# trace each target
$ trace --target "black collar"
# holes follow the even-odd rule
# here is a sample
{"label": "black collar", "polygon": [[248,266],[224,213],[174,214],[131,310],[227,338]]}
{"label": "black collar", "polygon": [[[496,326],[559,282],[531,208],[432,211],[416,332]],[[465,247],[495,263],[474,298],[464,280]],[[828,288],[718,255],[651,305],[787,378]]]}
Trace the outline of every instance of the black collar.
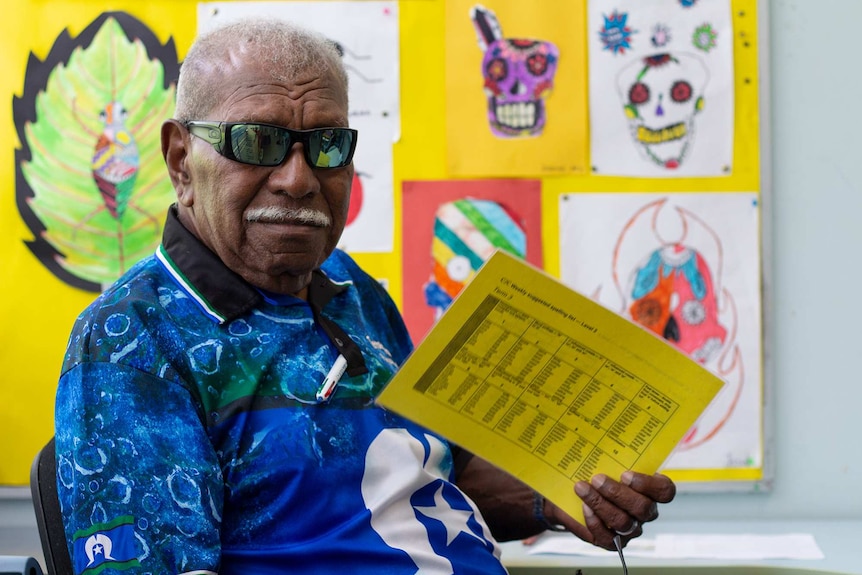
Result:
{"label": "black collar", "polygon": [[[226,266],[217,255],[206,246],[183,225],[178,218],[176,204],[169,208],[158,257],[166,266],[168,270],[187,291],[191,297],[198,301],[211,317],[220,323],[229,322],[246,314],[263,302],[263,296],[256,288]],[[308,302],[316,320],[339,350],[348,361],[348,374],[352,376],[367,372],[360,350],[353,340],[334,322],[321,313],[332,298],[348,289],[348,284],[335,284],[321,269],[313,271],[311,282],[308,287]]]}
{"label": "black collar", "polygon": [[207,247],[180,222],[175,204],[169,208],[163,233],[162,246],[170,260],[168,264],[174,274],[178,273],[185,282],[184,287],[193,291],[192,296],[196,295],[205,300],[203,304],[218,314],[214,318],[221,323],[228,322],[245,314],[262,302],[262,295],[240,276],[231,270]]}

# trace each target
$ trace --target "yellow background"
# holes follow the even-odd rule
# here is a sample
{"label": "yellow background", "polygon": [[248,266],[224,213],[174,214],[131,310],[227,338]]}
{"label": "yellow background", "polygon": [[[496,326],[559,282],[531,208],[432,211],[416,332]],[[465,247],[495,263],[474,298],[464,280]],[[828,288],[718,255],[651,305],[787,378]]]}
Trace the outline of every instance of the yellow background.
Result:
{"label": "yellow background", "polygon": [[[104,11],[126,11],[149,27],[163,44],[172,37],[182,60],[196,30],[196,2],[189,0],[64,1],[21,0],[8,3],[0,20],[0,90],[6,101],[0,108],[0,133],[5,134],[0,156],[0,310],[0,485],[26,485],[33,456],[53,433],[54,392],[69,331],[77,314],[94,299],[94,294],[70,287],[42,267],[23,242],[33,239],[18,212],[15,196],[14,150],[20,147],[12,116],[12,97],[22,95],[25,69],[30,53],[44,60],[58,35],[66,28],[74,39]],[[395,234],[392,253],[354,254],[359,263],[373,276],[387,280],[389,289],[398,305],[401,301],[401,185],[403,181],[452,179],[446,170],[445,73],[445,0],[400,0],[402,139],[394,146]],[[732,0],[734,33],[736,107],[733,175],[721,178],[673,179],[645,179],[600,177],[588,175],[542,178],[544,268],[553,275],[559,276],[558,201],[560,194],[581,191],[760,191],[760,152],[756,0]],[[759,479],[760,469],[677,475],[678,480]],[[565,2],[584,19],[584,0]],[[481,3],[493,9],[492,0]]]}
{"label": "yellow background", "polygon": [[588,120],[587,112],[586,15],[585,10],[574,10],[572,14],[559,14],[559,0],[531,0],[529,4],[516,0],[498,0],[482,4],[492,9],[500,25],[504,37],[552,42],[560,52],[552,90],[544,100],[546,123],[541,133],[532,137],[502,138],[492,134],[487,117],[487,99],[483,92],[482,64],[484,53],[479,47],[477,34],[470,18],[470,8],[476,4],[476,0],[447,0],[445,33],[446,123],[450,137],[447,143],[447,164],[452,176],[475,177],[517,177],[577,174],[587,172]]}

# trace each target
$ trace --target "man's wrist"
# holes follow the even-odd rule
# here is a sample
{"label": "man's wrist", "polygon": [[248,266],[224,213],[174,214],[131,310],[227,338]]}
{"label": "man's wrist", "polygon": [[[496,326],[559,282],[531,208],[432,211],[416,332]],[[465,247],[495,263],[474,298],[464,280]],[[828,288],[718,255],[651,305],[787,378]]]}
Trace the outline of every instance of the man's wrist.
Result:
{"label": "man's wrist", "polygon": [[552,523],[548,520],[544,513],[545,499],[540,493],[534,491],[533,508],[533,513],[536,520],[543,528],[550,531],[561,532],[567,531],[567,529],[561,525]]}

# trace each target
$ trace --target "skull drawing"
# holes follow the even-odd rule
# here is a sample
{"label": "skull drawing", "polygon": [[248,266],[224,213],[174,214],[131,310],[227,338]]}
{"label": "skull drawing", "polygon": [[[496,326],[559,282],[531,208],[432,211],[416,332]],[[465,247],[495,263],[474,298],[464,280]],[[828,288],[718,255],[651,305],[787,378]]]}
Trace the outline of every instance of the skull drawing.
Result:
{"label": "skull drawing", "polygon": [[461,290],[472,278],[480,267],[498,248],[520,258],[526,258],[526,234],[522,219],[506,206],[493,200],[474,199],[469,197],[442,204],[438,207],[434,223],[434,232],[432,249],[433,270],[424,290],[426,304],[435,309],[435,319],[441,316]]}
{"label": "skull drawing", "polygon": [[644,264],[637,270],[634,283],[630,293],[633,301],[629,309],[632,319],[673,343],[692,358],[701,363],[707,363],[721,350],[725,342],[727,330],[719,323],[716,296],[712,281],[712,273],[703,256],[694,249],[679,242],[656,249],[651,253]]}
{"label": "skull drawing", "polygon": [[[677,452],[694,448],[710,440],[730,419],[737,407],[745,382],[746,364],[738,339],[740,319],[734,294],[725,279],[725,270],[732,269],[738,274],[744,266],[727,247],[717,229],[697,213],[681,205],[686,200],[669,195],[643,204],[623,225],[614,249],[612,267],[615,286],[621,298],[619,305],[608,302],[610,307],[664,339],[725,381],[725,387],[680,441]],[[697,208],[708,213],[708,203]]]}
{"label": "skull drawing", "polygon": [[507,138],[537,136],[541,134],[546,123],[545,100],[552,90],[560,53],[553,43],[539,40],[518,38],[503,38],[500,27],[493,12],[477,4],[471,11],[480,46],[484,51],[482,70],[488,107],[488,119],[492,133],[498,137]]}
{"label": "skull drawing", "polygon": [[639,59],[624,67],[618,75],[617,84],[634,143],[645,158],[667,169],[677,169],[683,162],[693,141],[695,115],[705,106],[703,94],[708,78],[707,68],[698,57],[690,54],[661,53]]}

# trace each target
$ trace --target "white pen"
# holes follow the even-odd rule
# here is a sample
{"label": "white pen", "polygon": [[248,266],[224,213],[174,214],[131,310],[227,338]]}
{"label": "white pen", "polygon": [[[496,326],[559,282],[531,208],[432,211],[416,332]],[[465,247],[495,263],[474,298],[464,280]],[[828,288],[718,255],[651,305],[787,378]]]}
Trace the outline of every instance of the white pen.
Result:
{"label": "white pen", "polygon": [[347,367],[347,359],[340,353],[326,376],[316,396],[318,402],[326,401],[330,398]]}

